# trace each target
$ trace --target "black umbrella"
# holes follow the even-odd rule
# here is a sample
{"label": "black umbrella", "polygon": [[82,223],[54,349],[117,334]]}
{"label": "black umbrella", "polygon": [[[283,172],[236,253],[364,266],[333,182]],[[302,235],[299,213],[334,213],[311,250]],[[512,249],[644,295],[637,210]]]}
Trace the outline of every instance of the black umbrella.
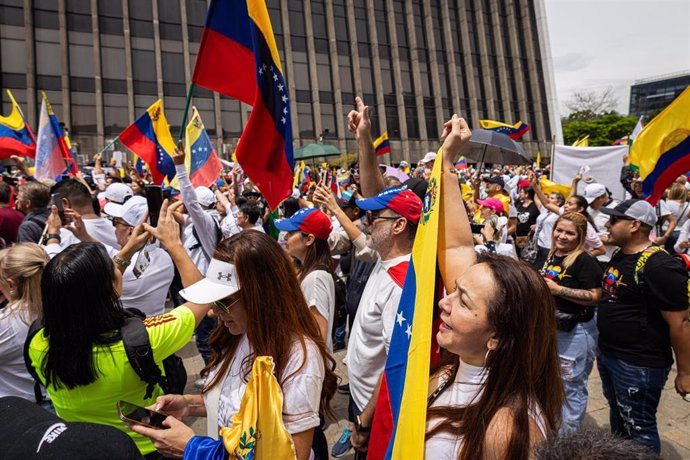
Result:
{"label": "black umbrella", "polygon": [[466,158],[482,163],[495,163],[504,165],[509,164],[523,164],[531,162],[530,158],[526,155],[522,147],[506,135],[493,131],[481,129],[473,129],[471,138],[468,144],[465,148],[462,153]]}

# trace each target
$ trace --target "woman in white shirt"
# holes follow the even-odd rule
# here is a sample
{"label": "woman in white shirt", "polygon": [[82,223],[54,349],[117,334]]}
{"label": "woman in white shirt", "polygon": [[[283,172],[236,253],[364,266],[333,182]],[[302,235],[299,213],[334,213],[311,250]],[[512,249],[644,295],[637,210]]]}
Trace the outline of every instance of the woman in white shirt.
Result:
{"label": "woman in white shirt", "polygon": [[548,288],[536,271],[524,264],[506,257],[490,254],[476,255],[469,223],[463,211],[461,195],[455,174],[451,172],[452,161],[472,136],[465,121],[455,115],[444,127],[442,190],[439,203],[441,220],[438,251],[439,265],[447,295],[439,304],[441,324],[437,335],[438,345],[447,351],[441,361],[432,369],[428,402],[425,459],[529,458],[533,446],[557,432],[563,401],[563,387],[560,377],[556,338],[555,304]]}
{"label": "woman in white shirt", "polygon": [[[335,362],[327,350],[314,317],[310,313],[288,256],[275,240],[261,232],[243,232],[222,241],[216,249],[205,278],[179,293],[190,302],[212,302],[214,311],[220,321],[210,338],[211,359],[201,373],[207,379],[201,395],[166,395],[158,398],[155,408],[179,419],[189,416],[207,417],[207,434],[217,440],[220,427],[231,427],[233,416],[238,412],[255,357],[271,356],[275,364],[274,373],[283,393],[283,421],[293,440],[298,460],[307,460],[312,454],[312,443],[316,432],[320,434],[320,413],[332,414],[329,403],[336,390]],[[187,444],[194,434],[191,428],[168,417],[169,430],[154,430],[138,425],[131,427],[134,431],[150,437],[160,453],[168,457],[181,457]]]}
{"label": "woman in white shirt", "polygon": [[481,235],[474,235],[475,243],[475,249],[477,253],[488,252],[506,256],[517,260],[517,255],[515,251],[515,247],[511,244],[501,242],[501,236],[507,222],[506,217],[499,217],[495,214],[485,219]]}
{"label": "woman in white shirt", "polygon": [[276,228],[285,232],[286,249],[288,253],[299,261],[300,267],[298,274],[300,286],[308,305],[318,324],[321,335],[327,345],[327,349],[332,352],[332,331],[335,314],[335,285],[331,268],[333,261],[329,247],[328,239],[333,227],[330,219],[320,210],[313,208],[301,208],[289,218],[275,220]]}
{"label": "woman in white shirt", "polygon": [[0,311],[0,397],[17,396],[34,401],[37,395],[34,394],[34,381],[26,369],[23,354],[24,344],[29,327],[34,320],[42,314],[41,301],[41,275],[45,266],[49,259],[47,253],[35,243],[21,243],[0,252],[0,289],[9,301],[7,306]]}

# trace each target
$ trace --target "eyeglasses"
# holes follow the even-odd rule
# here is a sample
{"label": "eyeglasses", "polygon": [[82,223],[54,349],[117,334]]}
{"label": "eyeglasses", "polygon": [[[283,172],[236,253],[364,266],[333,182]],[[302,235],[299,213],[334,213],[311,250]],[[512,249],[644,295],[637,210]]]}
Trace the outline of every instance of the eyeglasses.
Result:
{"label": "eyeglasses", "polygon": [[353,175],[359,175],[359,173],[360,173],[358,168],[350,168],[350,174]]}
{"label": "eyeglasses", "polygon": [[380,214],[376,213],[376,214],[370,211],[369,210],[366,214],[366,218],[368,226],[373,224],[375,220],[379,219],[388,220],[396,220],[401,218],[401,216],[381,216]]}
{"label": "eyeglasses", "polygon": [[609,221],[611,225],[615,225],[618,221],[623,221],[621,220],[627,221],[631,221],[636,220],[628,217],[614,216],[613,215],[609,217]]}
{"label": "eyeglasses", "polygon": [[227,305],[221,301],[216,301],[212,302],[212,305],[219,310],[224,313],[229,313],[232,306],[234,306],[240,300],[239,296],[237,299],[232,302],[228,305]]}
{"label": "eyeglasses", "polygon": [[115,228],[118,225],[123,225],[128,227],[132,227],[123,219],[118,217],[113,217],[112,219],[112,223]]}

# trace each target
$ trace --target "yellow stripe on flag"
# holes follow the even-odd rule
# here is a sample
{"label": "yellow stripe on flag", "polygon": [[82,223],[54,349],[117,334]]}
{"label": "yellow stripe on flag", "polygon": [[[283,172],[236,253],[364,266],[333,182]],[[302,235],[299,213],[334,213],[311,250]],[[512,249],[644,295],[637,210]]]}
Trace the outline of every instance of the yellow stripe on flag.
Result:
{"label": "yellow stripe on flag", "polygon": [[558,184],[551,181],[546,176],[542,175],[540,178],[540,185],[543,192],[547,195],[553,193],[557,193],[561,194],[566,199],[570,193],[571,187],[563,184]]}
{"label": "yellow stripe on flag", "polygon": [[268,46],[273,59],[273,63],[278,69],[282,75],[286,75],[283,71],[269,15],[267,9],[265,0],[247,0],[248,15],[253,20],[257,27],[261,32]]}

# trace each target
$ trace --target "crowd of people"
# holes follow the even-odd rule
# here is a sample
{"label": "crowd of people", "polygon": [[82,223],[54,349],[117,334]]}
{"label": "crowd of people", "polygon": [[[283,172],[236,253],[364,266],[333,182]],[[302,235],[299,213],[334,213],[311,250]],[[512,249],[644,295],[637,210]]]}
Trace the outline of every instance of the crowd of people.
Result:
{"label": "crowd of people", "polygon": [[[356,459],[366,457],[382,375],[390,347],[398,307],[432,168],[441,161],[440,225],[437,257],[445,293],[438,305],[440,327],[436,338],[442,352],[430,372],[425,447],[426,458],[570,458],[578,439],[596,450],[656,459],[661,449],[655,413],[675,357],[678,372],[674,384],[680,396],[690,394],[690,326],[688,322],[688,272],[681,255],[690,250],[690,185],[684,175],[676,181],[656,208],[641,199],[639,181],[628,166],[620,176],[629,196],[618,202],[596,177],[575,176],[568,196],[544,190],[540,176],[548,172],[531,166],[455,167],[454,162],[472,136],[466,122],[455,114],[442,128],[442,156],[429,152],[412,168],[403,161],[391,175],[377,163],[366,106],[360,98],[347,123],[359,146],[358,160],[336,171],[325,165],[302,174],[292,195],[273,211],[239,166],[221,173],[214,184],[194,187],[185,167],[185,153],[177,149],[173,155],[180,190],[167,189],[160,213],[152,217],[146,195],[150,176],[133,168],[104,167],[99,155],[84,172],[50,184],[32,177],[22,158],[0,184],[0,289],[4,298],[0,314],[0,410],[18,411],[24,399],[54,413],[36,419],[109,426],[127,434],[143,458],[202,458],[220,444],[219,429],[230,426],[239,410],[255,358],[270,355],[283,399],[282,420],[298,459],[341,457],[354,449]],[[596,361],[616,442],[603,443],[582,428],[588,399],[588,378]],[[190,394],[174,376],[182,370],[176,354],[194,338],[205,365]],[[163,430],[121,420],[117,409],[119,400],[167,413]],[[349,395],[348,424],[330,450],[323,429],[335,419],[331,401],[337,391]],[[130,336],[141,330],[147,358],[133,357]],[[188,417],[207,417],[207,430],[201,437],[183,422]],[[15,435],[5,440],[7,452],[36,441],[35,437]],[[125,440],[114,436],[109,457],[123,458]],[[344,350],[347,384],[337,372],[335,353]],[[345,174],[347,181],[334,186],[330,182]]]}

